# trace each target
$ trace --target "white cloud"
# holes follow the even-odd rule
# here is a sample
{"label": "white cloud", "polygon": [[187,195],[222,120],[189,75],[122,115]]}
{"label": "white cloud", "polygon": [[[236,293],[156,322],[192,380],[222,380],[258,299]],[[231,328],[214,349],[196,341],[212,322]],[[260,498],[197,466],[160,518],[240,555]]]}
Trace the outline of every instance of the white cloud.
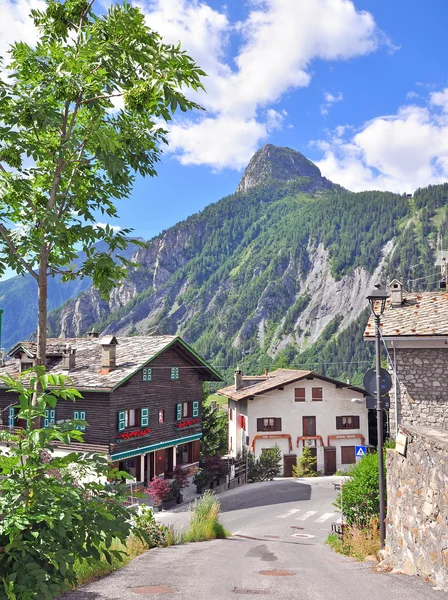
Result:
{"label": "white cloud", "polygon": [[[273,127],[269,111],[287,91],[309,85],[311,79],[310,64],[317,59],[331,61],[348,59],[375,51],[382,44],[387,44],[386,36],[379,31],[371,14],[364,11],[357,11],[351,0],[314,0],[310,2],[298,2],[294,0],[252,0],[250,13],[243,22],[231,24],[225,12],[217,10],[198,0],[140,0],[149,25],[161,33],[167,41],[180,42],[210,76],[204,81],[208,92],[199,94],[198,100],[209,112],[204,115],[175,122],[170,135],[171,148],[183,163],[207,164],[216,169],[227,167],[236,168],[246,164],[254,150]],[[232,62],[227,55],[229,42],[234,33],[239,44]],[[335,95],[333,101],[340,100]]]}
{"label": "white cloud", "polygon": [[30,44],[34,44],[37,38],[37,33],[32,20],[29,15],[32,9],[41,9],[46,4],[41,0],[19,0],[12,2],[9,0],[0,0],[0,12],[1,16],[0,25],[0,57],[3,58],[4,64],[8,62],[8,58],[7,53],[11,44],[16,41],[20,40]]}
{"label": "white cloud", "polygon": [[448,123],[440,118],[433,106],[443,106],[444,92],[431,94],[429,107],[422,107],[410,104],[401,107],[396,114],[376,118],[364,125],[357,133],[353,134],[351,129],[339,128],[326,140],[320,140],[314,144],[325,153],[323,159],[316,163],[326,177],[352,190],[376,189],[400,192],[409,192],[419,187],[442,182],[448,178]]}
{"label": "white cloud", "polygon": [[434,92],[430,94],[430,102],[432,105],[441,107],[444,112],[448,112],[448,88],[446,88],[439,92]]}
{"label": "white cloud", "polygon": [[328,92],[324,92],[324,97],[325,103],[320,106],[320,111],[322,115],[326,116],[328,113],[330,108],[334,103],[339,102],[343,100],[343,95],[340,91],[335,95],[332,94]]}
{"label": "white cloud", "polygon": [[122,227],[117,225],[112,225],[105,223],[101,222],[97,222],[93,227],[96,228],[100,228],[105,229],[108,225],[114,232],[118,232],[121,231]]}

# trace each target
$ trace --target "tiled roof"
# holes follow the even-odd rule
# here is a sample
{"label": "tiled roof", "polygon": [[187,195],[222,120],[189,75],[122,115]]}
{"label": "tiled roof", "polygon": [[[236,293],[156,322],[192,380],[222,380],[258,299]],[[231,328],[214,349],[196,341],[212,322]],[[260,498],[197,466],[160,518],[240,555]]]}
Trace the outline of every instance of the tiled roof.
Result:
{"label": "tiled roof", "polygon": [[[189,353],[193,362],[202,363],[211,380],[218,381],[222,380],[216,372],[198,357],[194,353],[181,339],[175,336],[134,336],[132,337],[117,337],[116,354],[116,368],[106,374],[102,374],[101,369],[102,338],[51,338],[47,340],[47,372],[52,373],[67,373],[72,380],[74,386],[80,389],[113,389],[162,351],[175,343],[179,343]],[[68,343],[76,350],[75,367],[68,372],[62,370],[62,353]],[[20,370],[20,361],[16,359],[8,359],[4,367],[0,367],[0,375],[4,374],[17,375]],[[22,349],[33,358],[36,353],[36,342],[25,342],[15,346],[14,351]]]}
{"label": "tiled roof", "polygon": [[[448,336],[448,293],[442,292],[425,292],[410,294],[404,292],[404,299],[401,306],[392,306],[391,301],[387,301],[384,313],[381,317],[381,334],[385,337],[439,336]],[[364,334],[366,339],[371,339],[375,337],[375,328],[372,316],[368,323]]]}
{"label": "tiled roof", "polygon": [[242,378],[243,386],[236,391],[234,385],[218,390],[216,393],[236,401],[245,399],[256,395],[260,395],[271,390],[309,377],[323,380],[332,383],[341,387],[345,387],[359,392],[364,393],[362,389],[318,374],[312,371],[306,370],[278,369],[265,376],[256,377],[252,376],[245,376]]}

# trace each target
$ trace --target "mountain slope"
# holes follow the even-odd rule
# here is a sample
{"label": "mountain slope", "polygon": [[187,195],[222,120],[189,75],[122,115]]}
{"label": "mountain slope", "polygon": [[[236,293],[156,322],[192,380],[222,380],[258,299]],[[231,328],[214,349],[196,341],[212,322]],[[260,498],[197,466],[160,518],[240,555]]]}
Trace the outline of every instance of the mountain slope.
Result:
{"label": "mountain slope", "polygon": [[259,372],[266,366],[307,366],[335,376],[359,374],[371,365],[372,349],[362,342],[365,296],[375,282],[396,276],[415,286],[410,280],[417,279],[421,288],[435,284],[435,246],[446,238],[446,207],[448,199],[448,185],[430,187],[416,192],[413,198],[385,192],[351,193],[321,177],[319,170],[300,154],[291,150],[268,146],[260,150],[249,163],[238,192],[221,200],[151,240],[147,249],[140,249],[132,259],[140,264],[123,286],[114,291],[108,303],[101,300],[92,288],[51,315],[51,333],[55,335],[81,335],[94,324],[102,331],[124,334],[179,333],[218,368],[231,371],[238,362],[246,371]]}

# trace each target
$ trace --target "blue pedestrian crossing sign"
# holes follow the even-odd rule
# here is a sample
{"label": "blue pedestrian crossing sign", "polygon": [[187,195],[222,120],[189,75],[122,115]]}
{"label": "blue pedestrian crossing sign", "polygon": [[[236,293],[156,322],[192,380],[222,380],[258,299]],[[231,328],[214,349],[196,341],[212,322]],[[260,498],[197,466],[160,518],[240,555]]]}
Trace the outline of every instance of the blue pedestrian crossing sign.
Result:
{"label": "blue pedestrian crossing sign", "polygon": [[361,458],[365,456],[366,456],[366,446],[355,446],[355,454],[357,458]]}

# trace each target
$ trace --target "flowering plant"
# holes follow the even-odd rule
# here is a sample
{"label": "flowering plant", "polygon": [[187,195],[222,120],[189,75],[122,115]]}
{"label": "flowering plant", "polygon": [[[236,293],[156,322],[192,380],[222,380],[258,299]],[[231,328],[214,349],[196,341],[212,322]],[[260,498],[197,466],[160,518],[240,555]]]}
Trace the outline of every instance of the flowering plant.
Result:
{"label": "flowering plant", "polygon": [[172,489],[170,483],[160,477],[156,476],[152,480],[147,486],[144,491],[148,496],[152,499],[156,506],[159,506],[164,500],[168,500],[172,493]]}

